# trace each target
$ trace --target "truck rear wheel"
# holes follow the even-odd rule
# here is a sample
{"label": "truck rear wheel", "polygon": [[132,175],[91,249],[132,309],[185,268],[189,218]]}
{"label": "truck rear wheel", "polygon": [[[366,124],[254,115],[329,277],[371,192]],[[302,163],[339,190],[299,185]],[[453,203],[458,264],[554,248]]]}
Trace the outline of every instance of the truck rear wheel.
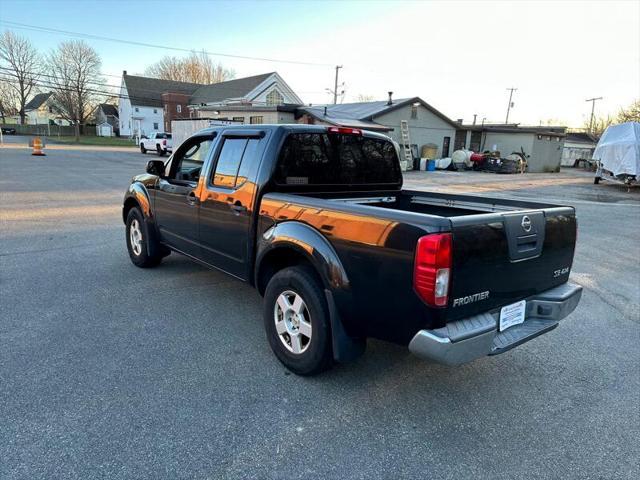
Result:
{"label": "truck rear wheel", "polygon": [[274,354],[288,369],[299,375],[314,375],[330,368],[333,362],[329,314],[322,286],[312,268],[303,266],[296,266],[283,269],[275,274],[268,283],[264,298],[264,320],[267,337]]}
{"label": "truck rear wheel", "polygon": [[[135,265],[142,268],[149,268],[157,266],[161,261],[163,257],[161,254],[149,255],[147,243],[147,230],[142,213],[139,208],[135,207],[128,212],[126,224],[126,242],[129,255],[132,262]],[[162,248],[155,248],[155,252],[160,252]]]}
{"label": "truck rear wheel", "polygon": [[166,151],[159,145],[157,145],[156,148],[158,156],[164,156],[166,153]]}

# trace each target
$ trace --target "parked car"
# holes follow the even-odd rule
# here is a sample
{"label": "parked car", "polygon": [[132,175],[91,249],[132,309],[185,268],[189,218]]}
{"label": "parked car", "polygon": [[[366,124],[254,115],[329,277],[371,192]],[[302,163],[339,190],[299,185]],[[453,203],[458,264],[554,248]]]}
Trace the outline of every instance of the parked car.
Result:
{"label": "parked car", "polygon": [[3,134],[14,135],[16,134],[16,129],[12,127],[1,127],[1,128]]}
{"label": "parked car", "polygon": [[487,355],[497,355],[551,330],[578,305],[582,287],[568,283],[576,239],[577,227],[574,208],[526,201],[403,190],[398,151],[388,137],[355,129],[306,125],[255,125],[204,129],[186,140],[167,161],[149,161],[146,174],[135,176],[124,197],[123,218],[126,225],[126,243],[131,261],[138,267],[155,267],[173,250],[253,285],[264,298],[263,318],[268,340],[277,358],[294,373],[308,375],[327,369],[335,361],[348,361],[360,356],[369,337],[395,342],[428,359],[454,366]]}
{"label": "parked car", "polygon": [[144,155],[149,150],[155,151],[160,157],[172,152],[173,148],[172,137],[171,133],[158,133],[154,132],[148,137],[143,136],[140,140],[140,150]]}

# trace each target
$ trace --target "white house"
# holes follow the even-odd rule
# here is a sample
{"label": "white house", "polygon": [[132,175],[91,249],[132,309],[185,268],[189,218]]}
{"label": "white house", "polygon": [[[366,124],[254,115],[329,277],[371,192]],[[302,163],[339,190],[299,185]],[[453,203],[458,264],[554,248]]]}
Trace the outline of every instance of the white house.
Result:
{"label": "white house", "polygon": [[25,122],[30,125],[47,125],[53,123],[57,125],[70,125],[71,123],[60,115],[53,101],[52,92],[46,93],[37,93],[25,106]]}
{"label": "white house", "polygon": [[[276,117],[278,109],[285,105],[299,105],[303,102],[284,81],[277,72],[272,72],[208,85],[204,85],[128,75],[125,70],[122,78],[119,108],[120,136],[128,136],[147,135],[155,131],[171,132],[171,121],[192,118],[214,118],[224,120],[233,120],[239,123],[266,123]],[[292,113],[286,120],[293,120]],[[252,113],[254,106],[257,111]]]}

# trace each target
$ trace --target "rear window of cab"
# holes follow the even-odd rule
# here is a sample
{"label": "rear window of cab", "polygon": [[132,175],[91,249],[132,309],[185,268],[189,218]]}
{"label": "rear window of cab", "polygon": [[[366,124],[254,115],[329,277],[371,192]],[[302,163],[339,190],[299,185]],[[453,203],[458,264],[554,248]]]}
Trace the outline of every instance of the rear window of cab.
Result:
{"label": "rear window of cab", "polygon": [[355,134],[313,133],[290,133],[286,139],[280,153],[274,179],[278,185],[354,185],[377,184],[396,184],[401,182],[401,173],[395,146],[388,140]]}

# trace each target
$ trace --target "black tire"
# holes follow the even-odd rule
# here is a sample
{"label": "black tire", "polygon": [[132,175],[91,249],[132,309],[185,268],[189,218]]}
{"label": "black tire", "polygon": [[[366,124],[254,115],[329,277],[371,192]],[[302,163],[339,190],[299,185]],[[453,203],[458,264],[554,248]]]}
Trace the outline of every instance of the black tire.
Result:
{"label": "black tire", "polygon": [[[312,268],[304,266],[296,266],[283,269],[275,274],[268,283],[264,298],[263,317],[268,341],[274,353],[283,365],[296,374],[305,376],[317,374],[332,367],[333,359],[329,313],[323,289],[320,281]],[[292,292],[300,296],[306,305],[306,309],[311,327],[311,335],[304,350],[300,353],[293,353],[285,345],[276,329],[276,307],[279,297],[287,291]]]}
{"label": "black tire", "polygon": [[145,147],[144,148],[144,144],[141,143],[140,146],[140,150],[142,154],[146,154],[147,151]]}
{"label": "black tire", "polygon": [[166,154],[166,151],[159,145],[156,146],[157,154],[157,155],[162,157],[163,156]]}
{"label": "black tire", "polygon": [[[126,241],[128,253],[133,264],[141,268],[151,268],[159,265],[163,257],[161,253],[162,249],[160,245],[154,245],[154,251],[159,253],[149,256],[147,242],[147,230],[142,213],[138,207],[134,207],[128,212],[126,224]],[[134,249],[131,231],[135,227],[141,235],[139,245]]]}
{"label": "black tire", "polygon": [[596,185],[600,183],[600,177],[594,177],[594,184],[596,184]]}

